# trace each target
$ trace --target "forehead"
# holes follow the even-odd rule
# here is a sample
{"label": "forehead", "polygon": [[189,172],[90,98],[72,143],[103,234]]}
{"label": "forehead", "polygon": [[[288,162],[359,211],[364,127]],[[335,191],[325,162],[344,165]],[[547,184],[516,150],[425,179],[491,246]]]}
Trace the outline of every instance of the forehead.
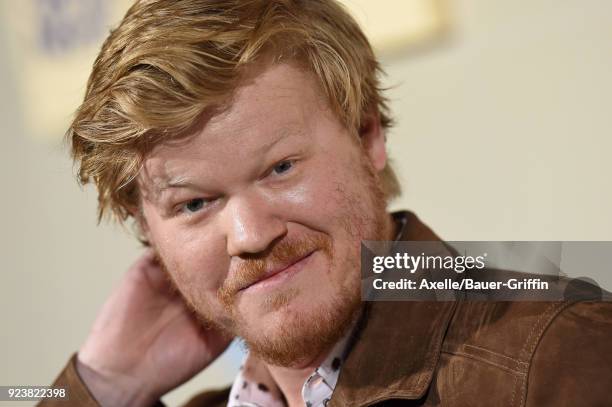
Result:
{"label": "forehead", "polygon": [[316,120],[323,114],[330,114],[328,104],[317,83],[310,73],[292,64],[276,64],[253,70],[247,74],[226,106],[208,117],[204,117],[194,134],[179,140],[163,143],[155,147],[145,160],[146,179],[157,188],[161,188],[174,178],[181,177],[187,167],[197,165],[212,170],[221,166],[226,166],[228,157],[238,163],[251,159],[266,152],[273,145],[283,139],[305,136]]}

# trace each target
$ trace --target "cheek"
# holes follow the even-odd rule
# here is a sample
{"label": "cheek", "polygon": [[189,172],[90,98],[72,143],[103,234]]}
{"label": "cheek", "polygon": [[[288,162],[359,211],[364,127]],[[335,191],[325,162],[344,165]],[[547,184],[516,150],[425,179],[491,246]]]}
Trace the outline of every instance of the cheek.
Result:
{"label": "cheek", "polygon": [[343,162],[334,156],[321,155],[317,160],[313,160],[305,170],[306,176],[294,187],[284,191],[274,199],[279,203],[278,208],[286,208],[284,216],[290,222],[296,222],[317,230],[330,233],[346,223],[347,218],[365,209],[363,195],[367,193],[361,181],[359,173],[350,164],[350,160]]}
{"label": "cheek", "polygon": [[269,200],[274,203],[273,209],[275,216],[281,218],[288,223],[298,224],[313,229],[324,232],[329,228],[331,215],[333,214],[333,206],[330,201],[334,199],[333,195],[335,186],[319,174],[309,170],[308,176],[303,178],[299,183],[287,189],[274,191]]}
{"label": "cheek", "polygon": [[225,246],[221,239],[217,239],[201,230],[190,230],[175,228],[166,232],[164,238],[160,239],[158,249],[170,273],[181,291],[192,296],[205,293],[214,293],[224,280],[229,266],[229,261],[226,254]]}

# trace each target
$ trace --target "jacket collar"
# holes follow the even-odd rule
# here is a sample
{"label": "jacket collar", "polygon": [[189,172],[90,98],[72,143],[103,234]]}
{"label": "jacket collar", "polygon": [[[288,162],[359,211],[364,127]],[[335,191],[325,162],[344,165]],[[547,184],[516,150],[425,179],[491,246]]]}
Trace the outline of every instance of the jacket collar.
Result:
{"label": "jacket collar", "polygon": [[[367,303],[350,352],[341,371],[339,379],[329,407],[350,405],[355,406],[368,405],[382,400],[394,398],[405,399],[417,399],[423,396],[430,385],[438,362],[443,339],[455,309],[456,302],[379,301]],[[392,214],[396,222],[404,222],[400,240],[425,241],[440,241],[439,237],[417,218],[412,212],[404,211]]]}

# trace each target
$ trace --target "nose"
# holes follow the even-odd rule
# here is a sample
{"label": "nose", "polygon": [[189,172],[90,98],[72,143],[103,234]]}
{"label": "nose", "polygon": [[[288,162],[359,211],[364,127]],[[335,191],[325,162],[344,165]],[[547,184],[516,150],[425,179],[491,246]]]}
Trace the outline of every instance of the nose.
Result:
{"label": "nose", "polygon": [[274,211],[274,203],[264,197],[252,196],[233,197],[226,206],[224,220],[226,225],[227,251],[230,256],[236,256],[259,253],[267,249],[273,241],[287,233],[286,223]]}

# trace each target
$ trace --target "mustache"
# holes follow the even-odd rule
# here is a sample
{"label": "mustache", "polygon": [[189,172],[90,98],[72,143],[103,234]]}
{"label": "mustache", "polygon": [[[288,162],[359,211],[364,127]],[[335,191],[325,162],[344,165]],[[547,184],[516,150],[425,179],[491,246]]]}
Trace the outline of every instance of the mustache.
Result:
{"label": "mustache", "polygon": [[294,263],[309,254],[317,250],[321,250],[328,258],[332,258],[332,246],[331,239],[326,236],[317,234],[295,238],[281,240],[264,252],[260,253],[241,256],[233,270],[230,270],[226,279],[222,285],[218,290],[218,296],[223,304],[229,306],[232,304],[236,294],[241,290],[259,281],[271,271],[286,267]]}

